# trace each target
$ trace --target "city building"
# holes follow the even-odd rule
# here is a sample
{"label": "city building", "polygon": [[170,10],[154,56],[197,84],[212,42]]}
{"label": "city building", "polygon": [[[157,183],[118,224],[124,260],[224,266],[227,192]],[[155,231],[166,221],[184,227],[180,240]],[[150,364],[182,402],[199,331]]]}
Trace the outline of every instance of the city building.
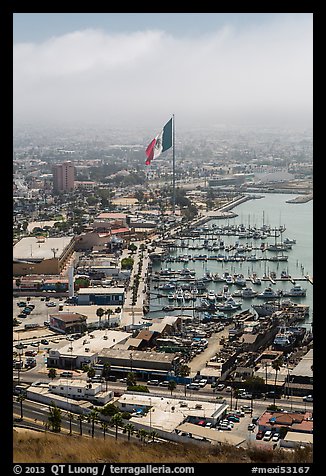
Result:
{"label": "city building", "polygon": [[59,378],[61,379],[56,379],[49,383],[49,392],[54,394],[63,396],[78,400],[86,400],[98,405],[104,405],[113,399],[113,391],[105,391],[105,384],[98,382],[87,383],[85,380],[79,379],[71,379]]}
{"label": "city building", "polygon": [[25,237],[19,240],[13,247],[13,275],[18,276],[36,274],[55,275],[60,274],[67,264],[74,251],[74,238],[69,236],[57,237],[59,238],[33,237]]}
{"label": "city building", "polygon": [[78,313],[72,312],[60,312],[55,314],[50,314],[49,319],[49,327],[53,330],[62,333],[80,333],[85,331],[87,327],[86,324],[87,317]]}
{"label": "city building", "polygon": [[53,187],[55,191],[71,191],[74,189],[75,173],[75,167],[71,161],[68,161],[61,164],[58,164],[53,167]]}
{"label": "city building", "polygon": [[118,288],[120,287],[89,287],[87,288],[80,288],[77,292],[77,299],[78,305],[87,305],[91,304],[102,305],[115,305],[119,306],[123,305],[125,292],[124,287]]}

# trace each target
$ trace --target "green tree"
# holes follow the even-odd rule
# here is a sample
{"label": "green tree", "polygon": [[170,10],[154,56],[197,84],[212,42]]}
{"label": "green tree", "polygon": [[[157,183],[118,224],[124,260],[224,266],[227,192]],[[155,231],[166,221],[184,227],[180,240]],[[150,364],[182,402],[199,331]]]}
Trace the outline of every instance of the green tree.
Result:
{"label": "green tree", "polygon": [[94,367],[90,366],[87,372],[87,374],[88,378],[92,378],[94,377],[96,373]]}
{"label": "green tree", "polygon": [[130,441],[130,438],[132,434],[133,434],[135,430],[135,426],[131,423],[127,423],[125,426],[125,428],[128,434],[128,441]]}
{"label": "green tree", "polygon": [[61,414],[61,410],[57,407],[55,403],[52,403],[49,407],[49,414],[50,412],[48,419],[49,425],[53,432],[58,432],[58,434],[61,430],[61,419],[62,421]]}
{"label": "green tree", "polygon": [[107,422],[101,421],[101,426],[103,430],[103,437],[105,440],[105,435],[107,431],[109,426]]}
{"label": "green tree", "polygon": [[83,434],[83,431],[82,424],[85,420],[85,419],[84,415],[80,414],[77,416],[77,420],[79,421],[80,432],[80,436],[84,435]]}
{"label": "green tree", "polygon": [[55,377],[56,379],[57,372],[55,368],[50,368],[48,372],[48,377],[52,379],[52,381]]}
{"label": "green tree", "polygon": [[107,326],[110,327],[110,316],[113,314],[113,310],[111,309],[107,309],[105,312],[105,313],[107,316]]}
{"label": "green tree", "polygon": [[157,431],[153,430],[149,433],[149,435],[152,439],[153,443],[154,442],[156,437],[158,437],[158,435]]}
{"label": "green tree", "polygon": [[176,389],[177,385],[175,381],[174,380],[170,380],[169,379],[168,388],[170,391],[171,393],[171,397],[173,392]]}
{"label": "green tree", "polygon": [[277,377],[278,373],[281,368],[283,364],[283,360],[281,357],[276,359],[272,362],[272,367],[275,371],[274,390],[274,397],[273,402],[275,406],[276,393],[277,385]]}
{"label": "green tree", "polygon": [[[178,369],[177,374],[178,375],[184,378],[190,374],[191,369],[188,365],[184,364],[181,364]],[[186,389],[187,391],[186,382],[184,386],[185,395],[186,397]]]}
{"label": "green tree", "polygon": [[122,416],[120,412],[119,412],[112,416],[111,421],[115,426],[115,437],[117,440],[118,436],[118,427],[122,425],[123,421],[123,420]]}
{"label": "green tree", "polygon": [[69,420],[69,433],[71,436],[72,432],[72,422],[74,419],[74,414],[70,412],[69,413],[68,411],[67,416]]}
{"label": "green tree", "polygon": [[21,415],[20,417],[22,421],[23,418],[23,402],[26,398],[27,397],[22,394],[20,394],[17,398],[17,402],[20,403],[20,411]]}
{"label": "green tree", "polygon": [[234,396],[236,400],[235,406],[235,410],[237,410],[238,399],[240,395],[240,392],[238,388],[235,388],[233,394],[234,392]]}
{"label": "green tree", "polygon": [[127,387],[134,386],[137,384],[135,374],[133,372],[129,372],[127,375],[127,383],[126,381]]}
{"label": "green tree", "polygon": [[92,424],[92,438],[94,438],[95,423],[99,422],[98,421],[99,412],[94,408],[87,417],[88,422]]}
{"label": "green tree", "polygon": [[101,320],[102,316],[106,313],[105,312],[103,308],[99,308],[96,310],[96,314],[99,318],[99,322],[98,325],[100,329],[101,326]]}

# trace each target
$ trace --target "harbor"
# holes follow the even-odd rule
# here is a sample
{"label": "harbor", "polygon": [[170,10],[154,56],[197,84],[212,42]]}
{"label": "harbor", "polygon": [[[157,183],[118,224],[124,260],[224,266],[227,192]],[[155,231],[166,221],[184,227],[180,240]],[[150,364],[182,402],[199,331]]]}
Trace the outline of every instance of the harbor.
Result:
{"label": "harbor", "polygon": [[[313,286],[312,259],[302,260],[302,250],[308,250],[312,255],[312,242],[302,242],[300,234],[307,232],[296,219],[285,195],[266,196],[263,200],[240,201],[235,210],[235,217],[231,218],[206,220],[179,232],[177,238],[174,234],[159,241],[160,252],[151,256],[150,273],[150,282],[148,293],[149,307],[146,317],[170,314],[176,315],[188,311],[202,319],[210,313],[226,312],[230,318],[240,308],[224,306],[228,298],[236,299],[241,305],[241,310],[248,309],[255,312],[254,307],[260,305],[266,301],[276,300],[280,303],[284,300],[292,300],[296,305],[295,313],[300,316],[300,322],[309,327],[312,320],[312,290]],[[307,208],[307,222],[312,219],[308,211],[312,204],[307,202],[299,206]],[[273,205],[276,199],[280,203],[279,208]],[[284,211],[288,207],[288,218]],[[268,294],[268,288],[273,291]]]}

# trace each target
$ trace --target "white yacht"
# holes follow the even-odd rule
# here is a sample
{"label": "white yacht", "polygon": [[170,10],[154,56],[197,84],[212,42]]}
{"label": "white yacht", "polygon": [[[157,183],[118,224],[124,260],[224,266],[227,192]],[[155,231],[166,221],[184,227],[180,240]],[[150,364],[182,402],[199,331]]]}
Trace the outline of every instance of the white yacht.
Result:
{"label": "white yacht", "polygon": [[182,301],[184,298],[184,294],[182,290],[183,289],[178,289],[176,293],[176,300],[178,301]]}
{"label": "white yacht", "polygon": [[241,292],[241,297],[244,298],[252,298],[256,297],[258,293],[251,288],[249,287],[244,287]]}
{"label": "white yacht", "polygon": [[263,292],[256,295],[257,298],[270,299],[276,299],[280,297],[281,295],[280,291],[274,291],[271,287],[267,287]]}
{"label": "white yacht", "polygon": [[209,290],[207,294],[207,299],[212,302],[215,302],[216,298],[216,294],[214,290]]}
{"label": "white yacht", "polygon": [[244,287],[245,285],[246,287],[246,279],[243,274],[238,274],[240,275],[236,276],[235,281],[234,281],[236,285]]}
{"label": "white yacht", "polygon": [[283,291],[283,296],[288,297],[305,297],[306,295],[306,289],[303,288],[299,285],[295,285],[288,291]]}

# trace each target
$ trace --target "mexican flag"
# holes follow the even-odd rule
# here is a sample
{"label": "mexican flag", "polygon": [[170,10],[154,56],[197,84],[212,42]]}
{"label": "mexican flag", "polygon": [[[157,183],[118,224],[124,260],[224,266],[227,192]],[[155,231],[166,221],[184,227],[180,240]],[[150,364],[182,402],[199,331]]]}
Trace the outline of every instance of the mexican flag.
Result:
{"label": "mexican flag", "polygon": [[165,151],[172,147],[172,117],[165,125],[161,131],[150,143],[146,149],[146,157],[147,155],[146,165],[150,165],[151,161],[156,158],[160,156]]}

